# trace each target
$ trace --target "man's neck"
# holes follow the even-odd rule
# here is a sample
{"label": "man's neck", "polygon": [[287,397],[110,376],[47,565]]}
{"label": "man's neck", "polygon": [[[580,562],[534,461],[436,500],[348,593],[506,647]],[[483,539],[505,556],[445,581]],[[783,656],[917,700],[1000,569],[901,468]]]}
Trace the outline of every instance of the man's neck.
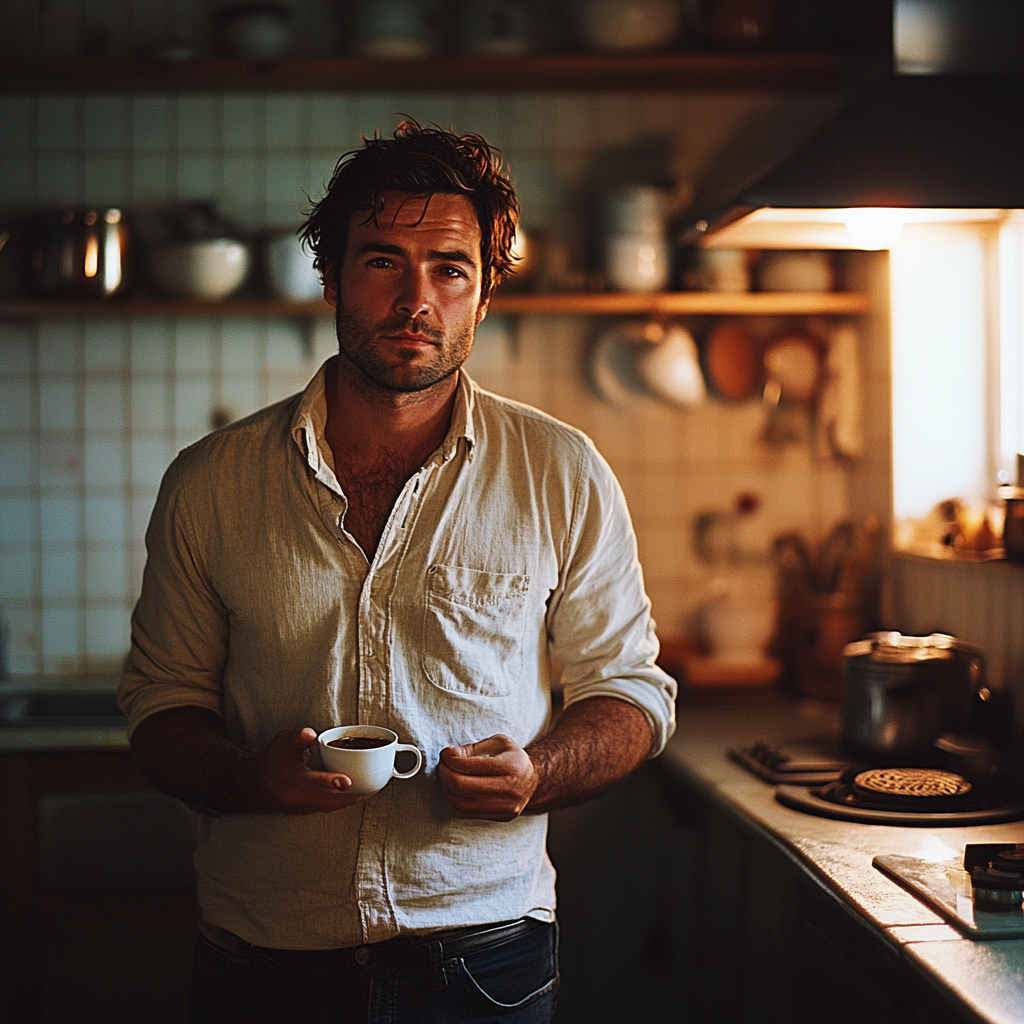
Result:
{"label": "man's neck", "polygon": [[449,430],[458,382],[458,373],[421,392],[411,393],[391,392],[373,385],[363,379],[359,371],[340,354],[329,369],[326,382],[327,421],[325,435],[339,469],[355,472],[376,463],[384,456],[406,467],[409,476],[442,443]]}

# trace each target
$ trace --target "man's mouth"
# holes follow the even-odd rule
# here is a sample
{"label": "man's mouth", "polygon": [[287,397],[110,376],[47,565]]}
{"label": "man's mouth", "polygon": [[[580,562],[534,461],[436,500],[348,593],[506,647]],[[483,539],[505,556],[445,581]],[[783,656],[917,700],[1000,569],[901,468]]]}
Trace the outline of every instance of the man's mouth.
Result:
{"label": "man's mouth", "polygon": [[442,339],[441,333],[421,327],[413,327],[407,324],[396,327],[385,327],[381,332],[382,336],[389,341],[396,341],[400,343],[413,344],[437,345],[441,343]]}

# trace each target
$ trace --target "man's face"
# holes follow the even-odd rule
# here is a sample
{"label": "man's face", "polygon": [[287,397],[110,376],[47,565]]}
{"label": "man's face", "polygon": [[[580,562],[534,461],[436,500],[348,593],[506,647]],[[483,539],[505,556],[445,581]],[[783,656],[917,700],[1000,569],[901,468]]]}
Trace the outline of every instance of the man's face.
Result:
{"label": "man's face", "polygon": [[481,301],[481,234],[476,212],[466,197],[439,193],[427,199],[402,193],[390,193],[379,216],[365,223],[366,213],[356,213],[350,222],[347,249],[339,272],[331,266],[325,276],[325,297],[335,308],[340,352],[369,383],[388,392],[422,392],[452,375],[470,354],[476,327],[485,315],[487,303]]}

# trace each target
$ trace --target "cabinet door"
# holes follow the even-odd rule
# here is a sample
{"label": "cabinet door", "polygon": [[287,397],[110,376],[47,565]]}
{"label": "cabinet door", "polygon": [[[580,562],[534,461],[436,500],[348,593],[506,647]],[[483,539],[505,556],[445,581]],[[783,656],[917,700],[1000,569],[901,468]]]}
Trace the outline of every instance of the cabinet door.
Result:
{"label": "cabinet door", "polygon": [[14,1022],[114,1021],[123,1022],[184,1021],[198,913],[191,861],[194,840],[191,816],[180,804],[155,792],[137,772],[128,751],[49,751],[0,755],[0,896],[5,911],[0,916],[0,958],[4,966],[0,996],[0,1020]]}

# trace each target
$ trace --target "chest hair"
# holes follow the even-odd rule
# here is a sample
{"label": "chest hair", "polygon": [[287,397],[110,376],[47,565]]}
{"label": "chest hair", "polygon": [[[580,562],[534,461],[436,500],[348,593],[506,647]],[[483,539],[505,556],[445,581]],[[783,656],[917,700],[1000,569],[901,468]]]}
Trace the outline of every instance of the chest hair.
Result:
{"label": "chest hair", "polygon": [[357,541],[369,560],[373,558],[392,510],[406,482],[419,467],[419,460],[410,466],[406,460],[401,460],[386,450],[381,450],[372,461],[357,465],[349,462],[337,466],[339,481],[348,500],[348,509],[345,516],[344,527]]}

